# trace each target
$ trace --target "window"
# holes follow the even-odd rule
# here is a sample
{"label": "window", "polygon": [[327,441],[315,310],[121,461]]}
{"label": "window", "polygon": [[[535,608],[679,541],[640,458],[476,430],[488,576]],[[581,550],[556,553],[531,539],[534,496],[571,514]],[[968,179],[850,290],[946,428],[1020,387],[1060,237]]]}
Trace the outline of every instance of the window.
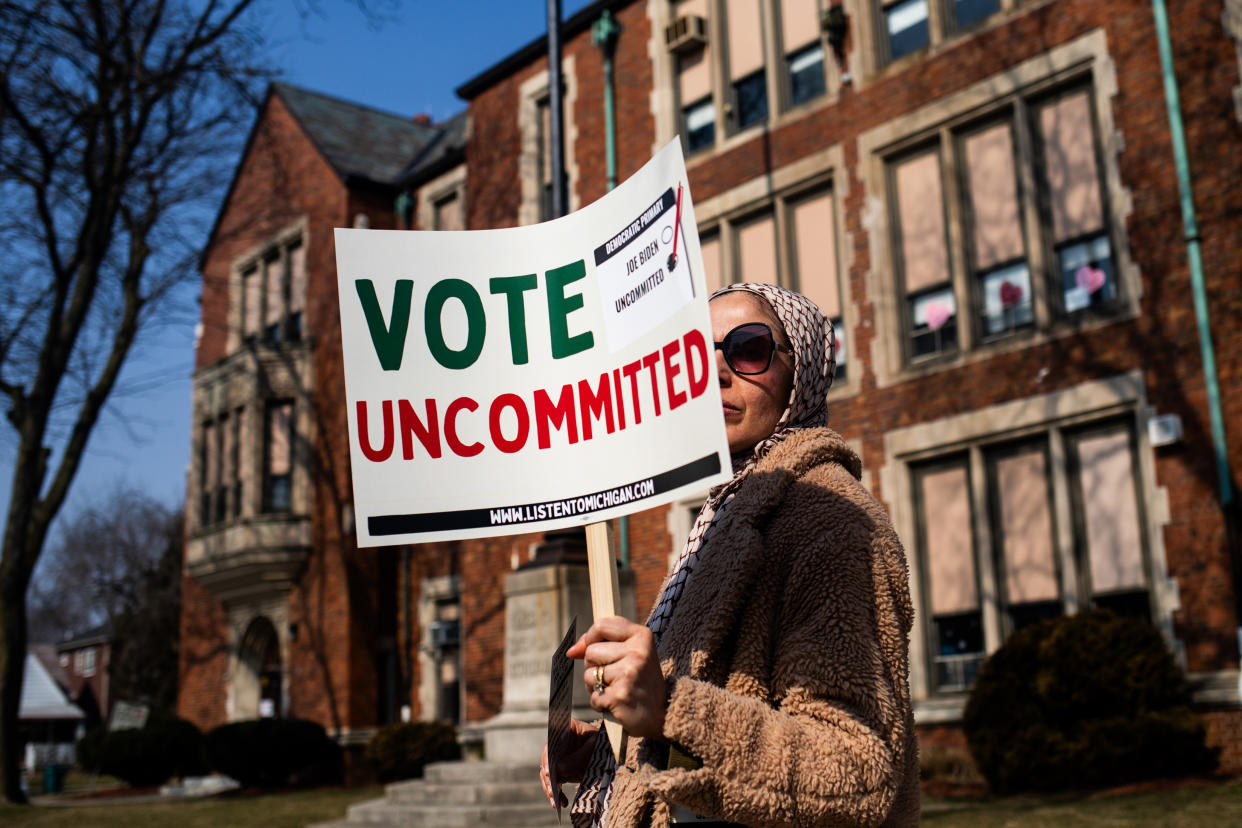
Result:
{"label": "window", "polygon": [[984,338],[1031,325],[1034,321],[1030,276],[1025,254],[1015,168],[1015,157],[1010,123],[1002,122],[982,129],[962,138],[959,152],[965,161],[967,184],[966,205],[974,232],[968,242],[968,258],[976,281],[975,289],[979,298],[980,328]]}
{"label": "window", "polygon": [[940,692],[965,691],[972,685],[985,656],[975,550],[973,544],[969,473],[966,458],[959,458],[922,467],[915,472],[920,521],[919,545],[922,553],[930,599],[930,622],[928,632],[931,646],[933,687]]}
{"label": "window", "polygon": [[1071,496],[1074,502],[1076,553],[1080,560],[1085,560],[1087,589],[1091,605],[1112,610],[1120,614],[1149,619],[1151,613],[1147,585],[1144,535],[1142,531],[1136,482],[1134,434],[1126,425],[1113,425],[1081,432],[1070,437]]}
{"label": "window", "polygon": [[928,0],[899,0],[883,5],[882,10],[887,48],[887,55],[890,60],[895,60],[917,51],[929,45],[930,39]]}
{"label": "window", "polygon": [[788,57],[788,74],[790,81],[790,100],[792,105],[800,104],[824,94],[826,90],[824,75],[824,51],[821,44],[817,43]]}
{"label": "window", "polygon": [[780,284],[776,244],[775,222],[772,210],[768,209],[737,222],[735,232],[736,250],[734,259],[737,264],[735,281]]}
{"label": "window", "polygon": [[231,414],[227,412],[203,423],[198,458],[198,469],[200,500],[200,524],[205,527],[239,517],[241,513],[242,486],[241,477],[241,455],[243,408],[237,408]]}
{"label": "window", "polygon": [[724,285],[722,252],[719,229],[700,234],[700,243],[704,265],[708,295]]}
{"label": "window", "polygon": [[260,339],[270,343],[283,341],[294,342],[301,340],[304,334],[304,311],[307,283],[305,249],[300,236],[271,247],[242,269],[241,311],[242,341],[252,345]]}
{"label": "window", "polygon": [[1000,0],[953,0],[951,7],[952,23],[954,27],[959,29],[968,27],[985,19],[1000,10]]}
{"label": "window", "polygon": [[430,629],[432,646],[436,663],[436,719],[456,724],[461,720],[460,698],[461,694],[461,639],[460,630],[461,607],[459,595],[437,600],[435,606],[435,618]]}
{"label": "window", "polygon": [[1074,90],[1043,103],[1037,109],[1039,143],[1042,147],[1042,169],[1046,186],[1043,193],[1051,218],[1052,240],[1061,275],[1062,307],[1065,312],[1072,313],[1089,308],[1107,307],[1117,295],[1110,244],[1104,221],[1104,210],[1097,165],[1097,154],[1090,100],[1085,90]]}
{"label": "window", "polygon": [[75,672],[84,677],[93,677],[96,671],[96,648],[92,647],[88,647],[74,652],[74,658]]}
{"label": "window", "polygon": [[[551,111],[549,98],[546,96],[537,102],[540,146],[539,163],[540,207],[540,221],[545,221],[555,217],[553,210],[551,137]],[[568,171],[564,176],[564,192],[568,198]],[[563,153],[562,158],[567,167],[567,154]],[[568,141],[562,140],[562,147],[568,147]],[[564,207],[568,212],[568,203]]]}
{"label": "window", "polygon": [[217,435],[213,445],[219,454],[209,460],[218,470],[215,476],[215,485],[212,494],[214,504],[213,517],[214,522],[223,522],[228,516],[229,485],[235,476],[235,468],[231,465],[236,458],[232,442],[235,436],[230,417],[225,413],[213,424]]}
{"label": "window", "polygon": [[731,92],[732,126],[736,131],[766,119],[768,112],[763,36],[763,24],[758,0],[725,0],[725,18],[728,54],[728,75]]}
{"label": "window", "polygon": [[1055,550],[1046,445],[1041,442],[997,449],[987,453],[989,506],[1001,596],[1000,600],[1006,614],[1004,620],[1006,633],[1013,632],[1041,619],[1055,617],[1063,612]]}
{"label": "window", "polygon": [[787,93],[789,106],[796,106],[818,97],[826,93],[826,84],[824,58],[825,53],[820,34],[821,30],[818,10],[815,0],[780,0],[780,21],[781,48],[785,58],[785,74],[788,86]]}
{"label": "window", "polygon": [[[719,134],[731,134],[768,121],[775,112],[797,107],[824,95],[828,88],[818,0],[779,0],[776,4],[759,0],[680,0],[672,5],[673,24],[665,37],[673,53],[680,126],[687,155],[714,147]],[[713,89],[713,74],[724,87]]]}
{"label": "window", "polygon": [[[1075,86],[1045,97],[1027,96],[1001,101],[991,115],[963,125],[940,127],[931,143],[889,160],[894,256],[902,302],[907,361],[913,362],[1000,339],[1040,326],[1038,305],[1048,306],[1048,319],[1116,313],[1120,303],[1105,202],[1089,88]],[[1040,240],[1037,251],[1027,248],[1033,239]],[[1024,191],[1025,181],[1033,185],[1033,192]]]}
{"label": "window", "polygon": [[898,252],[906,299],[906,325],[909,355],[912,359],[954,350],[957,346],[957,309],[949,265],[945,217],[941,206],[943,202],[939,151],[933,150],[903,161],[894,167],[894,183],[898,212],[896,223],[899,236]]}
{"label": "window", "polygon": [[264,505],[266,512],[287,512],[292,510],[291,486],[293,427],[293,404],[290,400],[269,403],[267,409],[265,443]]}
{"label": "window", "polygon": [[847,374],[843,315],[837,265],[834,206],[830,192],[820,191],[790,204],[792,260],[798,289],[820,307],[832,322],[836,339],[836,381],[844,381]]}
{"label": "window", "polygon": [[1011,7],[1017,0],[882,0],[878,3],[880,28],[879,51],[883,61],[895,61],[945,40],[951,35],[980,23],[1007,7]]}
{"label": "window", "polygon": [[737,217],[726,216],[715,225],[701,231],[700,241],[709,291],[734,282],[757,282],[792,286],[816,303],[833,323],[837,345],[837,382],[847,378],[846,343],[842,293],[838,270],[835,211],[832,190],[822,187],[779,196],[772,202],[757,209],[751,208]]}
{"label": "window", "polygon": [[[923,598],[932,692],[964,693],[973,684],[982,660],[1010,634],[1040,620],[1055,617],[1078,607],[1101,607],[1150,621],[1152,616],[1135,432],[1130,419],[1055,430],[1017,441],[973,445],[968,450],[910,465]],[[1070,495],[1059,508],[1054,492],[1059,485]],[[1059,541],[1058,527],[1068,527],[1068,538]],[[989,613],[996,619],[989,633]]]}
{"label": "window", "polygon": [[[551,109],[550,80],[547,71],[527,77],[518,88],[518,126],[521,137],[521,152],[517,160],[521,189],[518,207],[518,223],[523,226],[552,219]],[[561,77],[561,94],[563,121],[563,143],[565,210],[571,212],[575,205],[574,191],[579,177],[575,161],[574,150],[576,130],[574,115],[578,96],[574,54],[564,55]],[[465,198],[464,172],[459,183],[459,197]],[[444,195],[445,189],[436,189],[435,195]]]}
{"label": "window", "polygon": [[241,448],[244,440],[243,419],[244,409],[240,407],[235,410],[231,423],[231,429],[230,442],[226,450],[227,466],[227,472],[224,477],[225,483],[231,490],[230,502],[231,506],[229,516],[235,519],[241,517],[243,489],[241,470]]}
{"label": "window", "polygon": [[216,440],[219,435],[211,420],[202,424],[198,460],[200,501],[199,506],[200,524],[205,527],[213,523],[212,497],[217,485],[217,472],[216,459],[218,455]]}
{"label": "window", "polygon": [[461,200],[457,192],[453,191],[437,200],[433,204],[433,230],[461,230],[465,229]]}
{"label": "window", "polygon": [[[696,47],[681,51],[676,57],[677,82],[679,98],[681,102],[681,130],[685,141],[687,155],[713,146],[716,138],[716,109],[712,94],[711,65],[713,51],[710,43],[704,43]],[[689,0],[679,4],[675,12],[679,15],[692,15],[699,19],[705,19],[708,15],[708,3],[704,0]]]}

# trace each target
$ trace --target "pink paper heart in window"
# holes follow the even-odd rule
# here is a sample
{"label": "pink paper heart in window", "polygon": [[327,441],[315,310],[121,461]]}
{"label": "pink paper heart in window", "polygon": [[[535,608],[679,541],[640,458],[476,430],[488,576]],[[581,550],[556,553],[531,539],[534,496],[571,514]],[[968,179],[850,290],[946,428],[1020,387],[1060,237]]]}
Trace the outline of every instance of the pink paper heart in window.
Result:
{"label": "pink paper heart in window", "polygon": [[1022,300],[1023,290],[1021,286],[1013,283],[1008,280],[1004,280],[1000,286],[999,292],[1001,303],[1003,308],[1008,309],[1016,305]]}
{"label": "pink paper heart in window", "polygon": [[1106,285],[1107,277],[1104,271],[1089,264],[1080,267],[1075,274],[1076,285],[1090,294],[1097,292]]}
{"label": "pink paper heart in window", "polygon": [[939,330],[953,315],[953,311],[943,303],[937,302],[930,302],[925,307],[925,318],[928,325],[931,330]]}

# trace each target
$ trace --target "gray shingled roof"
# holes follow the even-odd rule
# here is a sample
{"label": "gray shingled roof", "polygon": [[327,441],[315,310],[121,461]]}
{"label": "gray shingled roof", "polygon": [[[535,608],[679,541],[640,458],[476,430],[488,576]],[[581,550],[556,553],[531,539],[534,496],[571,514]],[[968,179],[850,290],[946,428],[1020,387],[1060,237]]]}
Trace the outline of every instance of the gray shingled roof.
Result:
{"label": "gray shingled roof", "polygon": [[393,184],[409,167],[412,161],[436,139],[441,130],[437,126],[419,124],[407,118],[283,83],[273,83],[273,90],[285,103],[313,143],[342,178],[359,178],[383,184]]}
{"label": "gray shingled roof", "polygon": [[438,125],[439,134],[437,139],[425,147],[418,157],[414,158],[401,177],[401,183],[408,184],[422,180],[443,171],[445,165],[455,163],[464,152],[466,139],[467,111],[463,111]]}

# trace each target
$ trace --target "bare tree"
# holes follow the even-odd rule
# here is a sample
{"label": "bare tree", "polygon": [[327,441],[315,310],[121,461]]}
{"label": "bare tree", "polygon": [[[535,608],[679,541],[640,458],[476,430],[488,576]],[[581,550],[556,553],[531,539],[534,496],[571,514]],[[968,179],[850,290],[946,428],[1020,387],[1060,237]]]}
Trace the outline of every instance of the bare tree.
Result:
{"label": "bare tree", "polygon": [[0,755],[6,799],[25,802],[19,783],[16,724],[27,641],[26,594],[52,521],[64,503],[93,430],[140,332],[168,318],[172,288],[195,275],[196,248],[207,238],[205,225],[227,179],[264,83],[259,34],[247,23],[248,0],[0,0],[0,201],[6,206],[0,223],[0,389],[16,439],[16,456],[0,561]]}

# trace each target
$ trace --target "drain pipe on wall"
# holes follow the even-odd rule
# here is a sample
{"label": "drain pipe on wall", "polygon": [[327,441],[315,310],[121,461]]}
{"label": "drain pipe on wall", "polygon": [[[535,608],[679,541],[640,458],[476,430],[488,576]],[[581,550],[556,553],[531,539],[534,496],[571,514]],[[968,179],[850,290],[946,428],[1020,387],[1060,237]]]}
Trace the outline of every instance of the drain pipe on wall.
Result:
{"label": "drain pipe on wall", "polygon": [[[592,43],[601,49],[603,56],[604,80],[604,101],[607,191],[612,191],[617,183],[615,132],[614,65],[615,46],[621,30],[609,10],[605,10],[592,28]],[[621,567],[626,568],[630,567],[630,546],[628,528],[628,516],[624,515],[618,519],[619,550]]]}
{"label": "drain pipe on wall", "polygon": [[[1166,0],[1152,0],[1158,40],[1163,79],[1181,203],[1181,207],[1206,390],[1219,488],[1220,504],[1225,521],[1232,566],[1239,651],[1242,655],[1242,563],[1239,559],[1234,501],[1217,370],[1211,334],[1209,310],[1205,287],[1199,233],[1193,198],[1192,184],[1177,83],[1174,68]],[[1242,672],[1240,672],[1238,695],[1242,698]]]}

